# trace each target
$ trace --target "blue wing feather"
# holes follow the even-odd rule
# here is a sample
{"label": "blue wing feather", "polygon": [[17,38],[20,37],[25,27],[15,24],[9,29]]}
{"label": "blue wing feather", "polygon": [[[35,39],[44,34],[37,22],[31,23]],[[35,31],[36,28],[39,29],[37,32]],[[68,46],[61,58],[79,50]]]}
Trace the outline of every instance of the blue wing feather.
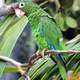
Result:
{"label": "blue wing feather", "polygon": [[[49,41],[51,40],[47,39],[50,49],[55,50],[59,50]],[[65,60],[63,56],[59,53],[57,54],[56,54],[59,59],[64,66],[64,60]]]}
{"label": "blue wing feather", "polygon": [[[57,54],[56,54],[59,59],[64,66],[64,57],[59,53]],[[54,45],[50,45],[50,49],[58,50],[57,47],[56,49]]]}

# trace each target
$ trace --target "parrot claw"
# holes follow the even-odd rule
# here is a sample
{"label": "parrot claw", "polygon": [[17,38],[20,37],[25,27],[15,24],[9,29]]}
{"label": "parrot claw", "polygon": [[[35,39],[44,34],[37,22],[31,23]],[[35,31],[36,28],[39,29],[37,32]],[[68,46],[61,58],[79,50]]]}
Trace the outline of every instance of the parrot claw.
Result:
{"label": "parrot claw", "polygon": [[39,57],[44,58],[45,54],[45,52],[48,50],[46,48],[41,51],[39,49],[36,53],[36,56],[41,56]]}
{"label": "parrot claw", "polygon": [[44,48],[46,49],[41,50],[43,51],[38,50],[35,54],[36,54],[36,57],[40,58],[44,58],[45,60],[45,52],[49,49]]}
{"label": "parrot claw", "polygon": [[37,57],[40,53],[40,50],[39,50],[35,53],[36,55]]}
{"label": "parrot claw", "polygon": [[44,57],[45,59],[44,55],[45,57],[45,52],[49,49],[45,48],[44,48],[41,53],[43,59]]}

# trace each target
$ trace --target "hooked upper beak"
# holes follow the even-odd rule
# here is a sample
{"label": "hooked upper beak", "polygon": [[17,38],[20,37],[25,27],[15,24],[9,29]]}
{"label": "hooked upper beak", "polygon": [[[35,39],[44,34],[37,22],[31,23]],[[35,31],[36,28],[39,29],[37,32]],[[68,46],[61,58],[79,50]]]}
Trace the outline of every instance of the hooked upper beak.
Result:
{"label": "hooked upper beak", "polygon": [[19,4],[15,4],[17,5],[13,5],[12,8],[17,16],[20,17],[24,16],[26,14],[20,7],[19,9]]}

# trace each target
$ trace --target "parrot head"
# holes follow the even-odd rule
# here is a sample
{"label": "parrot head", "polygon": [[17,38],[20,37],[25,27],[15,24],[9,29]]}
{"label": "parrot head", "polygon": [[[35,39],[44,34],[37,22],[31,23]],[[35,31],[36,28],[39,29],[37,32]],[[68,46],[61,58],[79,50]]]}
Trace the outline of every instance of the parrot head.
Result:
{"label": "parrot head", "polygon": [[[29,16],[29,15],[34,13],[41,8],[35,3],[30,0],[21,0],[23,1],[19,2],[18,9],[22,11],[20,12],[24,12],[25,14],[25,15]],[[18,11],[18,10],[17,9],[17,11]]]}
{"label": "parrot head", "polygon": [[26,15],[29,16],[29,15],[34,13],[41,8],[36,4],[34,2],[27,0],[29,1],[23,0],[20,2],[19,2],[17,7],[13,9],[15,10],[15,12],[18,17]]}
{"label": "parrot head", "polygon": [[24,3],[20,2],[22,3],[17,4],[17,6],[13,7],[12,8],[17,16],[18,17],[25,16],[26,14],[26,12],[21,9],[24,7]]}

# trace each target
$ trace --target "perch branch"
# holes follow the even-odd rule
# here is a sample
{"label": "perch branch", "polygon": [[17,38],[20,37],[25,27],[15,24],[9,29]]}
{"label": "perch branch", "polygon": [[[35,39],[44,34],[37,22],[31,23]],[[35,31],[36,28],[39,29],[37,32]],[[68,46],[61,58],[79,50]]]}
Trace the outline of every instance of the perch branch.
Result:
{"label": "perch branch", "polygon": [[29,64],[29,66],[33,66],[31,65],[35,64],[35,62],[41,58],[43,58],[43,54],[44,56],[49,55],[50,56],[56,54],[61,54],[65,53],[70,54],[79,54],[80,52],[80,51],[76,50],[47,50],[43,53],[44,52],[40,52],[37,54],[32,55],[29,61],[30,61]]}
{"label": "perch branch", "polygon": [[[74,50],[47,50],[44,52],[40,52],[37,54],[35,54],[30,58],[29,63],[23,64],[12,59],[4,56],[0,56],[0,60],[2,60],[6,62],[8,62],[16,66],[21,74],[23,76],[29,80],[30,80],[30,78],[27,74],[26,72],[35,64],[35,62],[44,57],[43,56],[44,53],[44,56],[49,55],[50,56],[51,55],[58,54],[59,52],[59,54],[63,53],[74,54],[79,54],[80,52],[80,51]],[[22,68],[22,66],[25,66],[29,69],[26,71],[25,72]]]}
{"label": "perch branch", "polygon": [[60,53],[58,54],[62,53],[75,54],[79,54],[80,52],[80,51],[74,50],[46,50],[44,53],[40,52],[38,53],[40,54],[36,54],[32,55],[29,61],[29,63],[25,64],[23,64],[14,60],[7,57],[1,56],[0,55],[0,59],[4,60],[5,61],[13,64],[18,67],[19,71],[22,72],[23,75],[23,73],[20,67],[25,66],[29,69],[28,70],[33,66],[31,65],[34,65],[36,61],[37,61],[42,58],[43,58],[43,53],[44,55],[44,56],[49,55],[49,56],[52,55],[56,54]]}
{"label": "perch branch", "polygon": [[80,52],[79,50],[47,50],[46,53],[49,54],[50,53],[51,54],[52,52],[52,56],[54,54],[61,53],[74,54],[79,54]]}
{"label": "perch branch", "polygon": [[[45,56],[48,55],[61,54],[65,53],[70,54],[80,54],[80,51],[76,50],[47,50],[44,52],[44,57]],[[40,55],[40,54],[43,54],[43,53],[38,54],[36,55],[35,53],[33,56],[34,58]]]}
{"label": "perch branch", "polygon": [[2,61],[8,62],[14,65],[17,65],[22,66],[22,64],[21,63],[14,60],[10,58],[4,56],[0,56],[0,60],[4,60]]}
{"label": "perch branch", "polygon": [[[46,50],[44,53],[44,56],[49,55],[60,54],[64,53],[71,54],[79,54],[80,52],[80,51],[76,50]],[[24,66],[28,67],[29,64],[23,64],[12,59],[4,56],[0,56],[0,60],[2,60],[6,62],[8,62],[16,66],[22,66],[20,67]],[[33,63],[37,61],[35,60],[37,60],[43,57],[43,55],[42,57],[43,53],[41,52],[38,53],[40,54],[35,54],[31,57],[30,61],[31,59]]]}
{"label": "perch branch", "polygon": [[31,80],[30,77],[25,73],[27,72],[22,69],[22,66],[26,66],[27,68],[28,64],[23,64],[12,59],[4,56],[0,56],[0,60],[4,60],[2,61],[8,62],[14,65],[18,68],[18,70],[21,74],[23,76],[26,78],[28,79],[26,80]]}

